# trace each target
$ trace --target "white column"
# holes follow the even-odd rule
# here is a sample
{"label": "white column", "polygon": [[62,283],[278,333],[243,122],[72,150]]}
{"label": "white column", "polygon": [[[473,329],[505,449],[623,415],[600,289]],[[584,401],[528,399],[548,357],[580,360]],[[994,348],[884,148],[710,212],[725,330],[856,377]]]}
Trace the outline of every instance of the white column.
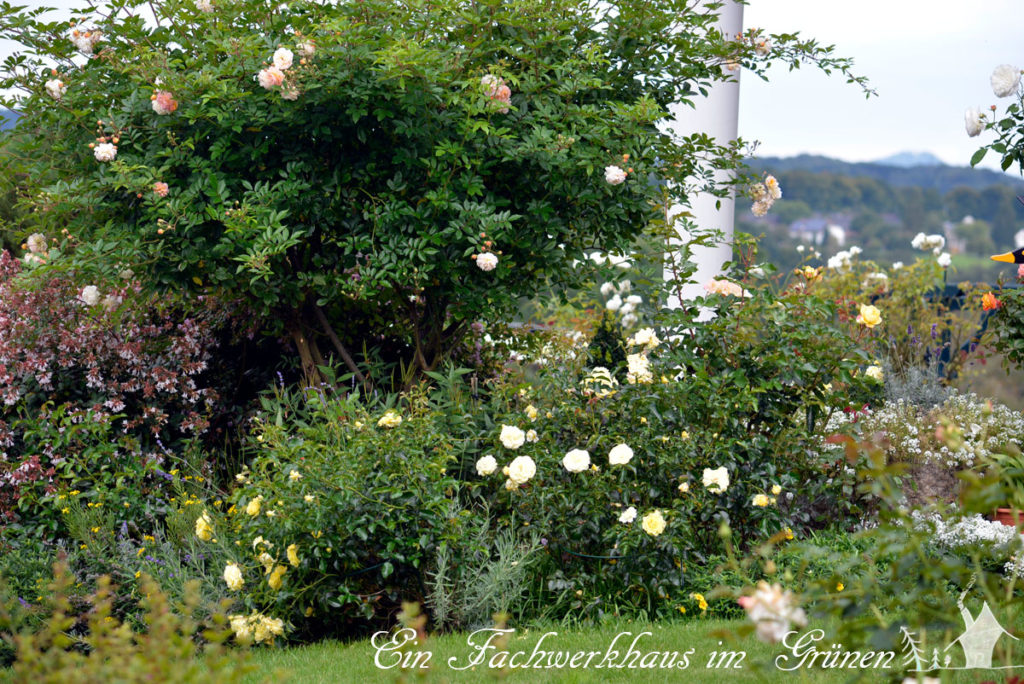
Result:
{"label": "white column", "polygon": [[[676,119],[669,128],[674,133],[682,136],[704,131],[722,145],[738,138],[739,74],[738,70],[732,73],[734,80],[726,83],[720,82],[713,85],[705,98],[694,100],[695,108],[683,105],[674,105],[670,108]],[[732,239],[734,220],[734,201],[732,197],[720,198],[704,193],[691,198],[689,210],[693,221],[698,227],[721,230],[728,242]],[[721,273],[722,264],[732,258],[731,247],[728,243],[711,247],[694,248],[691,260],[698,264],[694,282],[683,287],[682,298],[688,300],[704,293],[703,284]],[[719,10],[718,27],[725,36],[733,38],[742,31],[743,5],[731,0],[727,0]],[[680,299],[673,294],[669,298],[668,305],[673,308],[681,307]],[[679,228],[679,241],[688,242],[687,232]],[[728,180],[728,172],[721,172],[720,179]],[[720,200],[721,207],[715,207]],[[672,213],[679,211],[677,206]]]}

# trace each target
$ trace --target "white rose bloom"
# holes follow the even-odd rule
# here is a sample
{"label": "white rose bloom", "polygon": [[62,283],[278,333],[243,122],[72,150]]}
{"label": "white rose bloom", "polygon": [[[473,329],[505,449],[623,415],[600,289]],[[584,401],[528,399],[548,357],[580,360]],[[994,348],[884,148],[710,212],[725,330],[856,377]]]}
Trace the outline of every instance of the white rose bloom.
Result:
{"label": "white rose bloom", "polygon": [[632,314],[635,309],[635,305],[631,303],[627,302],[623,303],[619,309],[619,313],[625,316]]}
{"label": "white rose bloom", "polygon": [[716,469],[704,468],[702,481],[704,486],[711,492],[717,494],[723,493],[729,488],[730,480],[727,468],[723,466]]}
{"label": "white rose bloom", "polygon": [[590,466],[590,458],[589,453],[585,450],[577,449],[573,449],[564,456],[562,462],[567,471],[575,473],[586,471]]}
{"label": "white rose bloom", "polygon": [[858,246],[851,246],[849,249],[849,253],[851,256],[855,256],[859,255],[862,251],[862,249]]}
{"label": "white rose bloom", "polygon": [[610,297],[615,291],[615,287],[614,283],[610,282],[606,282],[601,285],[600,290],[602,296],[606,297]]}
{"label": "white rose bloom", "polygon": [[615,255],[608,255],[608,263],[622,270],[627,270],[631,268],[631,263],[628,257]]}
{"label": "white rose bloom", "polygon": [[210,0],[196,0],[195,3],[196,8],[201,12],[206,13],[212,13],[214,10],[214,6]]}
{"label": "white rose bloom", "polygon": [[605,167],[605,181],[612,185],[617,185],[623,183],[627,176],[626,172],[618,166],[613,165]]}
{"label": "white rose bloom", "polygon": [[1020,83],[1021,73],[1020,69],[1011,65],[1004,64],[996,67],[991,76],[990,81],[994,94],[999,98],[1010,96],[1016,92]]}
{"label": "white rose bloom", "polygon": [[629,312],[622,317],[621,324],[623,328],[629,328],[637,324],[639,320],[636,314],[632,313],[632,308],[630,308]]}
{"label": "white rose bloom", "polygon": [[46,81],[45,88],[52,99],[59,101],[66,91],[67,87],[60,79],[51,79]]}
{"label": "white rose bloom", "polygon": [[625,302],[635,307],[642,303],[643,300],[641,296],[637,295],[631,295],[626,298]]}
{"label": "white rose bloom", "polygon": [[621,308],[623,303],[622,300],[618,294],[617,294],[612,297],[606,302],[606,308],[610,311],[617,311]]}
{"label": "white rose bloom", "polygon": [[767,56],[771,50],[772,44],[770,39],[765,38],[755,43],[755,53],[759,56]]}
{"label": "white rose bloom", "polygon": [[796,251],[799,253],[803,253],[805,250],[805,246],[801,244],[796,247]]}
{"label": "white rose bloom", "polygon": [[868,377],[878,382],[883,382],[883,371],[881,367],[876,365],[872,365],[866,369],[865,374]]}
{"label": "white rose bloom", "polygon": [[649,384],[653,382],[653,374],[650,368],[650,364],[645,354],[640,353],[627,355],[627,381],[631,384]]}
{"label": "white rose bloom", "polygon": [[626,342],[631,346],[643,346],[650,350],[652,350],[658,346],[661,341],[657,336],[655,331],[651,328],[644,328],[637,331],[631,339]]}
{"label": "white rose bloom", "polygon": [[117,154],[117,147],[110,143],[100,143],[95,146],[94,151],[94,157],[101,162],[109,162],[115,159]]}
{"label": "white rose bloom", "polygon": [[289,69],[292,65],[294,56],[291,50],[280,46],[273,54],[272,60],[275,66],[282,71]]}
{"label": "white rose bloom", "polygon": [[620,443],[610,450],[608,458],[611,465],[624,465],[629,463],[633,457],[634,453],[630,447],[624,443]]}
{"label": "white rose bloom", "polygon": [[975,137],[979,135],[984,128],[984,122],[981,110],[977,107],[973,107],[965,110],[965,128],[969,137]]}
{"label": "white rose bloom", "polygon": [[937,259],[937,263],[943,268],[948,268],[951,264],[951,255],[947,252],[943,252]]}
{"label": "white rose bloom", "polygon": [[317,50],[314,42],[308,39],[307,41],[300,43],[296,46],[299,55],[304,58],[312,58]]}
{"label": "white rose bloom", "polygon": [[539,439],[538,433],[533,429],[531,429],[526,432],[526,437],[525,435],[526,442],[531,443],[536,443]]}
{"label": "white rose bloom", "polygon": [[30,252],[34,254],[43,253],[47,251],[47,242],[45,236],[40,233],[33,233],[27,240],[27,247]]}
{"label": "white rose bloom", "polygon": [[87,306],[95,306],[100,302],[101,296],[97,286],[90,285],[83,288],[80,294],[81,299]]}
{"label": "white rose bloom", "polygon": [[486,272],[492,271],[497,266],[499,259],[495,254],[489,252],[478,254],[476,261],[477,266],[482,270]]}
{"label": "white rose bloom", "polygon": [[532,458],[528,456],[518,456],[508,465],[508,477],[510,481],[517,485],[524,484],[533,478],[536,473],[536,466]]}
{"label": "white rose bloom", "polygon": [[494,473],[497,469],[497,461],[492,455],[486,455],[478,460],[476,463],[476,467],[477,473],[481,476],[486,476]]}
{"label": "white rose bloom", "polygon": [[525,441],[525,432],[516,426],[502,425],[501,431],[499,437],[500,442],[508,449],[515,450],[521,447]]}
{"label": "white rose bloom", "polygon": [[902,269],[904,265],[902,261],[897,261],[892,264],[892,269],[895,270],[893,271]]}
{"label": "white rose bloom", "polygon": [[637,511],[635,507],[630,506],[624,511],[620,514],[619,518],[619,522],[626,524],[629,524],[635,521],[637,515]]}

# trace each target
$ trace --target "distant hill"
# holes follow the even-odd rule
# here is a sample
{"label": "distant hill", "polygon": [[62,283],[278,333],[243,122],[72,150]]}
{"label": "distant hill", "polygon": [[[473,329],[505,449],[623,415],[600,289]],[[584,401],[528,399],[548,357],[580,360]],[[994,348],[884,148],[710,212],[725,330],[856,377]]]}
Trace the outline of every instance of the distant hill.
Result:
{"label": "distant hill", "polygon": [[907,151],[891,155],[882,159],[876,160],[872,163],[889,166],[893,166],[907,168],[921,166],[947,166],[944,162],[934,155],[928,152],[911,152]]}
{"label": "distant hill", "polygon": [[[943,194],[958,186],[978,190],[995,185],[1011,187],[1016,191],[1024,191],[1024,178],[985,169],[949,166],[939,163],[934,165],[900,166],[882,162],[862,163],[853,163],[816,155],[799,155],[785,158],[768,157],[752,160],[750,164],[752,168],[769,172],[778,171],[808,171],[814,173],[824,173],[840,176],[867,177],[895,187],[916,187],[936,190]],[[896,158],[904,158],[903,153]]]}
{"label": "distant hill", "polygon": [[5,109],[0,109],[0,130],[5,130],[13,128],[19,116],[16,112]]}

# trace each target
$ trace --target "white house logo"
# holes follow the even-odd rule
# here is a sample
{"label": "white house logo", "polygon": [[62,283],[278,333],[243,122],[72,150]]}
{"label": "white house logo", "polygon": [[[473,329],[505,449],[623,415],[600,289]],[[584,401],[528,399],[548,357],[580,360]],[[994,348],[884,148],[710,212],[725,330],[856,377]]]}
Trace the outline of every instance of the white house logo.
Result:
{"label": "white house logo", "polygon": [[[965,631],[946,647],[941,655],[936,647],[930,655],[923,652],[913,633],[902,627],[905,656],[904,665],[912,666],[911,671],[926,672],[943,669],[1011,669],[1018,666],[1011,665],[994,668],[992,664],[994,652],[1001,639],[1019,640],[1002,627],[986,601],[975,618],[962,601],[974,584],[973,579],[965,591],[960,595],[957,604],[965,624]],[[962,667],[953,665],[952,651],[957,644],[962,650],[964,659]]]}

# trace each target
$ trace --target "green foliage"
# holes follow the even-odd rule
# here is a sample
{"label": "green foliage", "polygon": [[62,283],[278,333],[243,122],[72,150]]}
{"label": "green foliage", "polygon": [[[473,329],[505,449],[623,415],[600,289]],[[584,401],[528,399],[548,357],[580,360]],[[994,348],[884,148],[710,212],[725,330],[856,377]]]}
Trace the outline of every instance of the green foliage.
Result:
{"label": "green foliage", "polygon": [[[774,58],[794,66],[808,61],[864,85],[831,50],[792,34],[770,35],[771,55],[757,54],[754,31],[738,41],[717,32],[715,12],[682,8],[672,0],[596,5],[578,0],[464,3],[447,0],[424,8],[385,1],[272,5],[252,0],[217,5],[207,14],[190,3],[130,0],[78,14],[73,30],[92,56],[86,59],[34,11],[2,5],[0,34],[25,46],[0,72],[0,87],[27,90],[5,101],[23,115],[12,134],[29,204],[47,206],[33,215],[34,229],[53,237],[66,228],[75,268],[110,278],[123,264],[138,266],[151,287],[226,294],[242,298],[266,331],[291,335],[308,375],[315,376],[327,343],[357,376],[362,374],[349,350],[421,372],[439,366],[475,320],[499,318],[541,285],[558,288],[581,284],[587,270],[572,268],[591,249],[623,253],[661,208],[681,201],[698,188],[725,195],[713,172],[740,166],[739,147],[698,134],[678,138],[665,132],[672,103],[687,103],[715,82],[727,80],[730,59],[761,75]],[[293,50],[275,86],[267,62],[278,47]],[[621,186],[604,181],[603,170],[618,165],[629,175]],[[480,270],[471,256],[498,255],[494,271]],[[57,78],[67,87],[55,102],[44,83]],[[101,162],[93,154],[116,145],[116,160]],[[151,8],[156,21],[144,22],[136,12]]]}
{"label": "green foliage", "polygon": [[[142,682],[153,681],[178,682],[236,682],[250,671],[242,654],[226,652],[221,644],[230,636],[226,615],[216,610],[208,623],[199,624],[190,617],[199,609],[198,596],[193,586],[182,605],[172,606],[157,584],[148,578],[143,579],[142,590],[146,597],[139,602],[145,612],[146,631],[136,632],[113,616],[114,590],[108,578],[101,578],[96,592],[90,599],[91,607],[86,624],[76,624],[69,598],[73,577],[64,563],[54,563],[55,577],[47,598],[50,616],[41,630],[35,633],[5,634],[5,638],[17,646],[17,659],[13,667],[14,677],[20,681],[66,683],[108,681]],[[5,611],[0,614],[0,630],[6,632],[11,626],[11,615]],[[196,636],[201,636],[206,645],[199,649]]]}

